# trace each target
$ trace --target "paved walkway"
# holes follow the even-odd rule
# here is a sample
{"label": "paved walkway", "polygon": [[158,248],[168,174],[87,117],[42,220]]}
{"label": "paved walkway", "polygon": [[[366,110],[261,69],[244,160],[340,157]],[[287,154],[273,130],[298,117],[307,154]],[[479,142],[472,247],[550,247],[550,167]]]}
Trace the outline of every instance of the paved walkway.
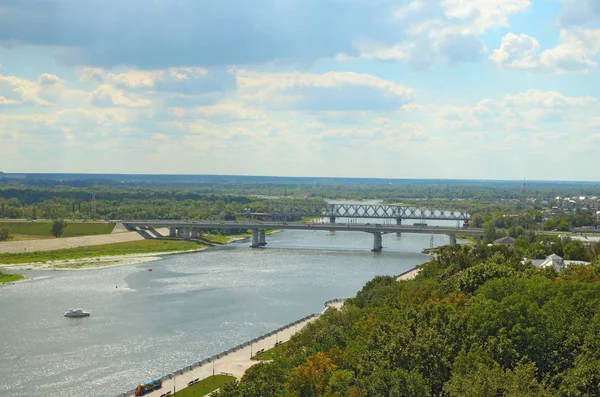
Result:
{"label": "paved walkway", "polygon": [[250,359],[251,349],[253,353],[261,349],[267,350],[274,347],[275,343],[278,341],[286,342],[297,332],[303,328],[310,322],[317,318],[314,317],[306,321],[291,327],[277,334],[261,340],[251,346],[246,347],[222,357],[212,362],[184,373],[171,379],[164,379],[162,388],[145,395],[152,397],[157,397],[169,391],[180,390],[186,387],[189,382],[196,379],[205,379],[214,374],[228,373],[234,376],[238,379],[242,377],[246,370],[261,361],[254,361]]}
{"label": "paved walkway", "polygon": [[415,268],[397,277],[397,281],[414,279],[421,269],[417,269]]}
{"label": "paved walkway", "polygon": [[[86,246],[102,245],[107,244],[126,242],[144,240],[143,236],[136,232],[123,232],[121,233],[86,236],[76,237],[45,239],[39,240],[13,241],[4,242],[0,243],[0,253],[16,253],[42,251],[65,249]],[[168,234],[168,228],[156,229],[162,234]]]}
{"label": "paved walkway", "polygon": [[[265,338],[252,345],[226,355],[212,362],[184,373],[171,379],[167,378],[163,380],[163,387],[146,395],[152,397],[158,397],[169,391],[184,389],[190,381],[197,379],[205,379],[214,374],[228,373],[240,379],[248,368],[260,362],[249,359],[252,353],[262,349],[267,350],[273,348],[278,341],[286,342],[309,323],[319,317],[313,317],[305,321],[290,327],[274,335]],[[328,304],[324,311],[330,308],[340,309],[343,305],[343,301]]]}

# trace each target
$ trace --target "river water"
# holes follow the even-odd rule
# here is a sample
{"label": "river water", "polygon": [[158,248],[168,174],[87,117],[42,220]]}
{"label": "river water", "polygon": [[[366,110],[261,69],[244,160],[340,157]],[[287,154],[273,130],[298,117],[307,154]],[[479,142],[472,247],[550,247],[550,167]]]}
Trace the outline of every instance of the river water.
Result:
{"label": "river water", "polygon": [[[352,296],[369,280],[378,275],[397,275],[428,259],[419,252],[430,245],[429,235],[384,235],[382,253],[372,253],[373,236],[367,233],[308,231],[284,231],[267,236],[267,249],[251,250],[247,241],[235,243],[198,253],[167,256],[158,261],[137,265],[74,271],[29,271],[24,273],[34,281],[0,286],[0,397],[57,396],[114,396],[152,378],[174,371],[305,316],[322,310],[322,303],[328,299]],[[61,313],[76,306],[93,312],[88,319],[66,319]],[[448,236],[434,236],[434,245],[448,244]],[[430,222],[436,225],[456,225],[451,222]]]}

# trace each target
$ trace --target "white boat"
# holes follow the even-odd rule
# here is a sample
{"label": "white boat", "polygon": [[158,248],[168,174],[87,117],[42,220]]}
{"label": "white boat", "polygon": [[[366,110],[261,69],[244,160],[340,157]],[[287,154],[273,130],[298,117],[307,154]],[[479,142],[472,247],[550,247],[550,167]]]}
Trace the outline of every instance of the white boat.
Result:
{"label": "white boat", "polygon": [[84,317],[88,317],[92,314],[89,312],[87,312],[80,308],[76,308],[78,309],[69,309],[69,311],[65,313],[64,314],[65,317],[77,317],[75,318]]}

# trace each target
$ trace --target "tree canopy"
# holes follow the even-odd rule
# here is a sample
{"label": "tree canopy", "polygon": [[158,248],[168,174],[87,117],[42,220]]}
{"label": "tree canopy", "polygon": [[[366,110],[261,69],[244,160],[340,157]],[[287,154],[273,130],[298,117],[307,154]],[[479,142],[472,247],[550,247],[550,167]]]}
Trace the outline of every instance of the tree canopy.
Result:
{"label": "tree canopy", "polygon": [[347,300],[341,311],[329,310],[286,343],[273,362],[260,364],[250,369],[240,381],[227,386],[214,395],[220,397],[245,396],[312,396],[316,397],[369,396],[508,396],[581,396],[600,395],[600,337],[597,332],[600,326],[600,258],[590,265],[569,265],[561,271],[537,268],[521,261],[523,252],[532,248],[480,247],[442,247],[435,259],[421,266],[421,271],[414,280],[396,281],[395,277],[375,277],[355,297]]}

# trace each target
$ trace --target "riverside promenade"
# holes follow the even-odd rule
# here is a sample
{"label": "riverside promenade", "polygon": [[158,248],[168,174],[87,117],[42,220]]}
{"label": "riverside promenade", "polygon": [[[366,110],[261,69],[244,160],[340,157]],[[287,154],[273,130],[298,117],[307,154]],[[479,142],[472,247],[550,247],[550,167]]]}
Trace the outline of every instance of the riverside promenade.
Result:
{"label": "riverside promenade", "polygon": [[[213,375],[224,374],[230,375],[240,379],[247,369],[262,361],[257,361],[251,360],[251,355],[262,349],[267,350],[273,348],[277,342],[285,342],[311,322],[317,319],[320,315],[330,308],[340,309],[343,305],[344,299],[336,299],[325,303],[325,309],[319,314],[307,317],[302,321],[292,324],[271,335],[261,338],[255,342],[234,351],[224,354],[208,363],[196,367],[191,369],[178,371],[172,375],[163,377],[163,387],[144,396],[158,397],[170,391],[174,394],[174,391],[179,391],[187,387],[188,383],[197,379],[201,380]],[[134,394],[127,392],[118,397],[130,396]]]}
{"label": "riverside promenade", "polygon": [[419,268],[413,268],[408,271],[401,274],[396,278],[397,281],[408,280],[414,279],[421,269]]}

